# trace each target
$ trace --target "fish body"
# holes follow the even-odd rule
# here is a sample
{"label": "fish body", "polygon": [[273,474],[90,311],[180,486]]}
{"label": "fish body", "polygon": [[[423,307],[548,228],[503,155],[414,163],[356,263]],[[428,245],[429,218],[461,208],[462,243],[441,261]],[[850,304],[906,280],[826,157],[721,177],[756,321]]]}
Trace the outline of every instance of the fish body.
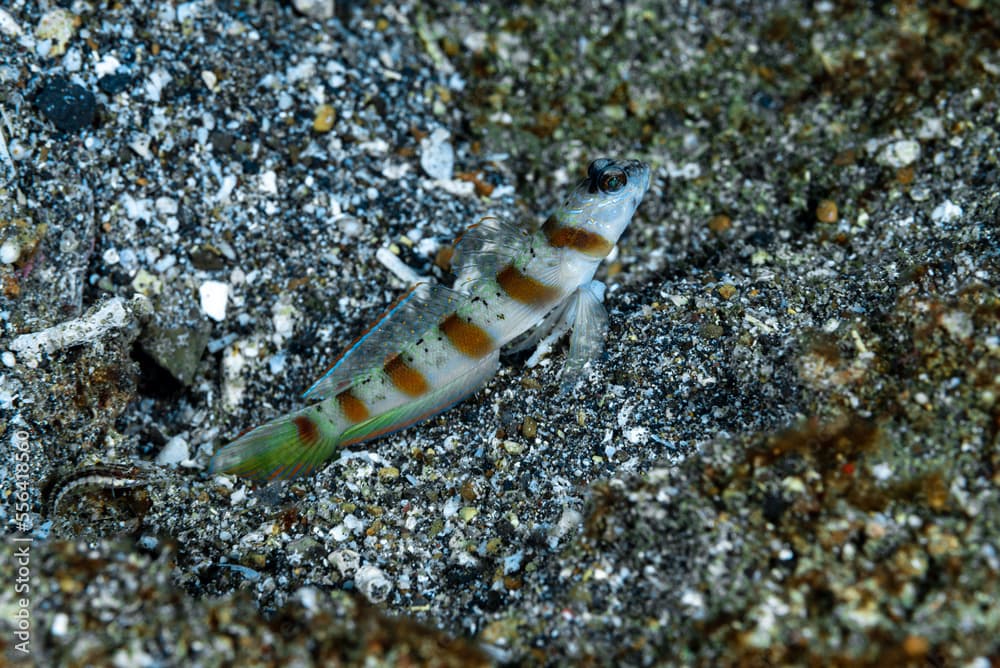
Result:
{"label": "fish body", "polygon": [[487,218],[467,229],[455,244],[454,265],[457,276],[454,288],[425,284],[416,285],[356,340],[303,396],[311,405],[247,432],[215,453],[210,470],[264,480],[286,479],[309,474],[334,455],[338,449],[396,431],[448,408],[482,387],[497,371],[500,349],[513,342],[516,350],[539,344],[530,364],[558,338],[572,328],[569,352],[562,379],[564,391],[574,384],[588,362],[601,352],[607,319],[603,306],[604,286],[591,279],[624,230],[649,186],[650,168],[639,161],[600,159],[590,164],[587,175],[565,202],[537,231],[528,231],[495,218]]}

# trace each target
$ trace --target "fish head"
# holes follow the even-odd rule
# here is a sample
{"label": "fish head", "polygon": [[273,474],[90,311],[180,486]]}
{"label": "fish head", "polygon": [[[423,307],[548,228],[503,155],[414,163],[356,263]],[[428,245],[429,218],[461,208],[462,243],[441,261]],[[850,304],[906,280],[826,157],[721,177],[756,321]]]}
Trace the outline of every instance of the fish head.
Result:
{"label": "fish head", "polygon": [[599,234],[613,245],[628,225],[650,184],[650,167],[641,161],[600,158],[589,164],[587,177],[574,190],[558,216],[561,225],[581,228],[589,232]]}

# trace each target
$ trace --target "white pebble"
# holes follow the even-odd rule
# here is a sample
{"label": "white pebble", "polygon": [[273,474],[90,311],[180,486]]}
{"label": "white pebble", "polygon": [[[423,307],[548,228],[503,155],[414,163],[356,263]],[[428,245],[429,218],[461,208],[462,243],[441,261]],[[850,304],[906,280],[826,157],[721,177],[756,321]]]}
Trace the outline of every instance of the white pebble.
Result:
{"label": "white pebble", "polygon": [[359,567],[361,562],[360,555],[357,551],[348,549],[342,549],[332,552],[328,557],[328,561],[339,570],[342,576],[348,577],[356,571]]}
{"label": "white pebble", "polygon": [[193,20],[198,17],[201,3],[194,1],[179,4],[176,9],[176,18],[178,23],[183,23],[188,20]]}
{"label": "white pebble", "polygon": [[287,355],[283,352],[271,356],[268,361],[269,369],[272,374],[277,375],[283,372],[287,359]]}
{"label": "white pebble", "polygon": [[50,630],[52,635],[56,637],[62,637],[66,635],[68,631],[69,621],[68,615],[60,612],[55,614],[52,619],[52,622]]}
{"label": "white pebble", "polygon": [[412,284],[420,282],[422,277],[413,269],[404,263],[398,256],[391,252],[388,248],[382,247],[376,251],[376,257],[384,266],[405,283]]}
{"label": "white pebble", "polygon": [[16,364],[16,357],[12,352],[8,351],[4,351],[0,356],[0,360],[6,367],[13,368]]}
{"label": "white pebble", "polygon": [[363,227],[360,221],[355,217],[348,215],[344,215],[336,221],[338,227],[341,233],[346,237],[351,238],[360,236],[363,230]]}
{"label": "white pebble", "polygon": [[230,505],[233,506],[238,505],[245,501],[247,497],[247,492],[245,487],[241,487],[234,491],[230,496]]}
{"label": "white pebble", "polygon": [[109,55],[104,55],[100,61],[94,65],[95,73],[97,77],[113,74],[117,71],[121,64],[119,60],[113,56]]}
{"label": "white pebble", "polygon": [[424,171],[432,178],[440,180],[447,180],[451,179],[454,167],[454,150],[449,141],[450,133],[442,128],[437,128],[429,136],[421,140],[421,149],[420,164]]}
{"label": "white pebble", "polygon": [[24,31],[21,27],[13,17],[13,16],[0,7],[0,32],[11,37],[17,37]]}
{"label": "white pebble", "polygon": [[215,91],[217,86],[218,80],[216,75],[212,71],[208,70],[203,70],[200,75],[203,82],[210,91]]}
{"label": "white pebble", "polygon": [[215,201],[224,202],[228,200],[230,195],[238,183],[237,176],[230,174],[222,178],[219,190],[216,193],[214,197]]}
{"label": "white pebble", "polygon": [[285,295],[274,304],[272,308],[272,320],[275,332],[275,337],[278,343],[290,337],[293,333],[298,312],[292,304],[290,295]]}
{"label": "white pebble", "polygon": [[948,224],[960,219],[963,214],[963,209],[947,199],[934,208],[931,214],[932,221],[937,224]]}
{"label": "white pebble", "polygon": [[136,199],[127,194],[122,197],[121,201],[126,217],[131,220],[136,220],[141,219],[147,222],[151,221],[153,217],[153,203],[151,199],[146,198]]}
{"label": "white pebble", "polygon": [[634,427],[625,431],[625,437],[631,444],[643,444],[647,442],[649,437],[648,429],[644,427]]}
{"label": "white pebble", "polygon": [[147,98],[152,102],[159,102],[164,88],[174,78],[165,69],[159,68],[152,72],[144,83],[144,91]]}
{"label": "white pebble", "polygon": [[392,583],[378,567],[367,565],[359,569],[355,577],[355,582],[360,592],[373,603],[378,603],[382,602],[387,598],[393,587]]}
{"label": "white pebble", "polygon": [[892,468],[887,464],[883,462],[873,466],[871,470],[873,476],[880,481],[885,481],[891,478],[893,474]]}
{"label": "white pebble", "polygon": [[176,257],[171,254],[163,257],[154,264],[154,270],[161,273],[166,271],[176,265],[177,261]]}
{"label": "white pebble", "polygon": [[975,331],[975,325],[971,317],[964,311],[953,310],[945,313],[939,317],[941,325],[951,336],[960,341],[971,338]]}
{"label": "white pebble", "polygon": [[177,200],[166,196],[160,196],[155,201],[155,207],[158,213],[165,215],[177,215],[179,208]]}
{"label": "white pebble", "polygon": [[200,300],[202,309],[206,315],[216,321],[221,321],[225,319],[229,285],[223,282],[210,280],[202,283],[199,289]]}
{"label": "white pebble", "polygon": [[75,48],[73,48],[66,51],[66,52],[62,59],[62,67],[68,72],[79,72],[82,66],[82,56],[79,50]]}
{"label": "white pebble", "polygon": [[8,144],[8,151],[12,159],[20,162],[31,156],[31,149],[25,144],[16,140],[11,140]]}
{"label": "white pebble", "polygon": [[270,170],[260,174],[259,179],[259,188],[261,192],[268,194],[276,195],[278,192],[276,172]]}
{"label": "white pebble", "polygon": [[12,264],[19,258],[21,250],[19,244],[12,240],[9,240],[0,245],[0,263],[7,264]]}
{"label": "white pebble", "polygon": [[523,550],[519,550],[513,554],[508,556],[503,559],[503,571],[505,575],[516,573],[521,567],[524,555]]}
{"label": "white pebble", "polygon": [[292,4],[295,9],[304,15],[315,19],[324,20],[334,17],[335,4],[334,0],[293,0]]}
{"label": "white pebble", "polygon": [[156,462],[161,465],[175,465],[189,459],[189,448],[185,439],[179,436],[175,436],[166,443],[156,458]]}
{"label": "white pebble", "polygon": [[126,248],[119,252],[119,261],[123,269],[130,272],[136,269],[138,265],[138,256],[134,250]]}
{"label": "white pebble", "polygon": [[915,140],[899,140],[888,145],[882,150],[877,158],[879,163],[895,168],[902,168],[914,163],[920,157],[921,149],[919,142]]}

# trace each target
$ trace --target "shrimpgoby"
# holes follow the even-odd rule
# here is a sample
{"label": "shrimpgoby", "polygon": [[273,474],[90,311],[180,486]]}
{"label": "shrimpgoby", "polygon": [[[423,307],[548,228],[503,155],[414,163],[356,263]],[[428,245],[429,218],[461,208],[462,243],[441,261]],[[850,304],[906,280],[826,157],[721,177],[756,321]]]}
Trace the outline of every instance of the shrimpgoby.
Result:
{"label": "shrimpgoby", "polygon": [[453,288],[428,284],[417,284],[340,355],[328,372],[302,395],[309,405],[245,433],[215,453],[210,470],[264,480],[286,479],[310,474],[340,449],[410,426],[456,404],[484,385],[497,372],[501,347],[511,343],[518,350],[538,344],[536,355],[547,350],[554,339],[572,329],[568,354],[560,379],[564,390],[575,384],[588,362],[602,352],[608,317],[603,306],[604,285],[592,279],[599,264],[610,252],[632,218],[650,184],[650,167],[639,161],[602,158],[590,163],[587,176],[536,232],[493,218],[487,218],[471,226],[456,240],[453,262],[457,277]]}

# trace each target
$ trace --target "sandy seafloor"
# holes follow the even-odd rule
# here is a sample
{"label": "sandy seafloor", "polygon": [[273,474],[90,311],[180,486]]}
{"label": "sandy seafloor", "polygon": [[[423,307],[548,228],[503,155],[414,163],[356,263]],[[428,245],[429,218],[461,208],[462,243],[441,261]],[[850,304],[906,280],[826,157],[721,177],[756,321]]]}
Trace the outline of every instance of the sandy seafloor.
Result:
{"label": "sandy seafloor", "polygon": [[[568,664],[997,666],[1000,661],[1000,165],[1000,13],[990,0],[868,2],[660,2],[484,4],[339,3],[332,17],[278,2],[13,2],[0,14],[0,489],[6,538],[0,562],[0,647],[8,658],[48,665]],[[351,450],[312,478],[265,487],[205,472],[210,454],[238,432],[291,409],[333,357],[418,276],[445,283],[448,244],[466,225],[489,213],[536,226],[592,160],[603,155],[641,158],[653,166],[652,190],[604,269],[611,326],[604,356],[571,396],[557,396],[563,347],[532,370],[515,354],[483,391],[429,422]]]}

